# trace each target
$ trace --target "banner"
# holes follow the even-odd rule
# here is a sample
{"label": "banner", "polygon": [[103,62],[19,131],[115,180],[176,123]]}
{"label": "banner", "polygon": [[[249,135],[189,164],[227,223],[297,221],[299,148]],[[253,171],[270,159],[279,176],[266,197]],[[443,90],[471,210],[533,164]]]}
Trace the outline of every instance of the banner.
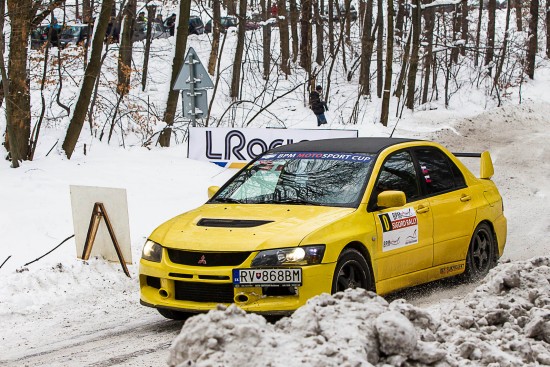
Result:
{"label": "banner", "polygon": [[302,141],[336,138],[358,138],[358,130],[304,129],[249,128],[209,128],[189,127],[188,158],[205,161],[209,161],[223,167],[234,168],[240,168],[262,153],[273,148]]}

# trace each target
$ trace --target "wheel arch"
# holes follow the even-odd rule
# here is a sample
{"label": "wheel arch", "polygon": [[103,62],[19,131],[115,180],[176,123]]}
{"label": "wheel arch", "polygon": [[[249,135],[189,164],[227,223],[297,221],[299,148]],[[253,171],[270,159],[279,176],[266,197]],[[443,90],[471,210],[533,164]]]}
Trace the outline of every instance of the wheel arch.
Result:
{"label": "wheel arch", "polygon": [[349,243],[343,248],[341,253],[343,252],[347,249],[353,249],[359,252],[365,259],[365,260],[369,266],[369,270],[372,281],[372,288],[374,289],[368,289],[374,292],[376,292],[376,278],[375,280],[373,265],[372,260],[370,254],[368,250],[364,244],[358,241],[353,241]]}

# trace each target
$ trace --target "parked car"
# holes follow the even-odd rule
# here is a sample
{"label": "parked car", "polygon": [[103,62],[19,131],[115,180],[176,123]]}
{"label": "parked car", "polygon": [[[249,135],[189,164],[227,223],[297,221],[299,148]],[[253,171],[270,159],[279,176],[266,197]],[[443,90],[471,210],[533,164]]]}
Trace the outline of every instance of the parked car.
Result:
{"label": "parked car", "polygon": [[[220,18],[221,27],[220,31],[223,33],[231,27],[238,27],[238,18],[231,16],[224,16]],[[259,24],[251,19],[247,19],[245,26],[245,30],[255,30],[261,27]],[[205,24],[205,33],[209,33],[212,32],[212,18]]]}
{"label": "parked car", "polygon": [[[134,25],[133,42],[141,41],[146,39],[147,33],[147,22],[135,22]],[[162,24],[155,22],[151,22],[152,30],[151,38],[154,39],[168,38],[170,36],[168,31],[165,30]]]}
{"label": "parked car", "polygon": [[40,26],[36,28],[31,32],[31,49],[40,49],[45,42],[47,41],[48,37],[49,27],[47,26]]}
{"label": "parked car", "polygon": [[204,24],[202,20],[199,16],[190,16],[189,21],[189,34],[193,34],[198,35],[205,33],[205,29]]}
{"label": "parked car", "polygon": [[504,251],[507,228],[502,199],[496,186],[491,180],[494,170],[489,152],[480,153],[480,177],[475,177],[455,155],[435,142],[386,138],[356,138],[307,141],[278,147],[265,152],[248,164],[221,187],[209,187],[210,199],[202,206],[171,219],[154,230],[144,245],[139,272],[141,304],[157,309],[165,317],[175,319],[184,318],[189,313],[206,312],[221,304],[235,304],[246,311],[268,314],[287,314],[304,305],[309,298],[324,293],[334,293],[358,287],[384,294],[406,287],[460,274],[467,279],[478,279],[487,273]]}
{"label": "parked car", "polygon": [[59,43],[61,47],[66,47],[70,44],[79,45],[83,45],[87,42],[90,35],[90,27],[86,24],[69,24],[64,26],[59,36]]}
{"label": "parked car", "polygon": [[[346,11],[346,7],[343,5],[340,6],[339,11],[336,7],[336,3],[333,12],[333,16],[332,20],[334,21],[338,21],[340,20],[340,16],[345,17]],[[350,5],[350,11],[351,21],[356,21],[358,18],[358,13],[354,5]],[[325,7],[324,12],[323,19],[327,20],[329,16],[329,6]]]}

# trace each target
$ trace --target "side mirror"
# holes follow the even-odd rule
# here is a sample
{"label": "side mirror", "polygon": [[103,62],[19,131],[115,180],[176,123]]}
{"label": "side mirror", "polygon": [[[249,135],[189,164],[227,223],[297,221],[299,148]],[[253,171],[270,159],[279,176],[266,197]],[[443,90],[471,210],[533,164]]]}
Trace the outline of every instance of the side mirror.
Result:
{"label": "side mirror", "polygon": [[404,192],[400,191],[389,190],[380,193],[377,198],[377,206],[383,208],[400,207],[406,205],[406,196]]}
{"label": "side mirror", "polygon": [[209,199],[213,197],[214,195],[220,188],[219,186],[212,186],[208,187],[208,197]]}
{"label": "side mirror", "polygon": [[494,169],[491,157],[489,151],[485,151],[481,154],[480,171],[480,178],[483,179],[490,179],[494,174]]}

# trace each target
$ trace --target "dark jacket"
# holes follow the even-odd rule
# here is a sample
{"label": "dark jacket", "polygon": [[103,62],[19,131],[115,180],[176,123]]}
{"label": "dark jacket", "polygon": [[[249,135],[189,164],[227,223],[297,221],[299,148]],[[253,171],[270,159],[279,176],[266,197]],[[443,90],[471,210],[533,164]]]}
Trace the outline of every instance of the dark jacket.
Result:
{"label": "dark jacket", "polygon": [[315,90],[310,93],[309,101],[310,107],[313,111],[315,115],[319,115],[324,113],[328,109],[326,105],[326,102],[321,101],[321,97],[319,93]]}

